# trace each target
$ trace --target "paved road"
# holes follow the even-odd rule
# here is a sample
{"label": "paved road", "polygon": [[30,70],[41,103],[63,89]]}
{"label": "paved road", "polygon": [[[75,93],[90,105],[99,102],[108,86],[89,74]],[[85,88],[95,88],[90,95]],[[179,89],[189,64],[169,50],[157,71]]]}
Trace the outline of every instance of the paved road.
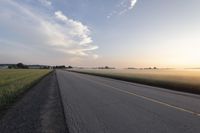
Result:
{"label": "paved road", "polygon": [[200,133],[200,96],[192,94],[178,92],[159,88],[136,84],[126,82],[117,80],[81,74],[59,70],[57,70],[57,76],[62,98],[66,120],[70,133]]}

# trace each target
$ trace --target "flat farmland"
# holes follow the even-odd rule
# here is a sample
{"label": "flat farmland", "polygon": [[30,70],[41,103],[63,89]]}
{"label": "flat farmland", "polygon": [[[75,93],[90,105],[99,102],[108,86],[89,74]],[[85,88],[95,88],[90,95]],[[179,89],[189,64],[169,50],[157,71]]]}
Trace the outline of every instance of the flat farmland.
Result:
{"label": "flat farmland", "polygon": [[15,101],[17,97],[18,97],[23,93],[35,83],[44,76],[48,74],[50,71],[51,70],[29,69],[7,69],[3,70],[0,70],[0,109],[2,109],[4,107],[9,105]]}
{"label": "flat farmland", "polygon": [[166,88],[181,91],[196,93],[200,94],[200,70],[198,69],[158,69],[154,70],[134,69],[75,69],[72,71],[74,71],[82,73],[89,74],[106,77],[123,80],[138,83],[154,86]]}

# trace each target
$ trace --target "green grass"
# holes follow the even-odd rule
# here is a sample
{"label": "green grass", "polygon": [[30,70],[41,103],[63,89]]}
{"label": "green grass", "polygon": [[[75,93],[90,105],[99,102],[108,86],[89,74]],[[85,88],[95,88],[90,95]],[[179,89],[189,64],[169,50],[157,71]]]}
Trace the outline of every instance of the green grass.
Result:
{"label": "green grass", "polygon": [[50,70],[30,69],[3,69],[5,70],[0,70],[0,110],[14,102],[16,99],[35,83],[44,76],[50,72]]}
{"label": "green grass", "polygon": [[172,69],[148,70],[139,70],[117,69],[111,70],[85,69],[75,69],[77,70],[72,70],[74,71],[82,73],[89,74],[106,77],[122,80],[132,82],[144,84],[154,86],[170,89],[175,90],[188,92],[193,93],[200,94],[200,70],[188,70],[184,69],[180,70],[176,69]]}

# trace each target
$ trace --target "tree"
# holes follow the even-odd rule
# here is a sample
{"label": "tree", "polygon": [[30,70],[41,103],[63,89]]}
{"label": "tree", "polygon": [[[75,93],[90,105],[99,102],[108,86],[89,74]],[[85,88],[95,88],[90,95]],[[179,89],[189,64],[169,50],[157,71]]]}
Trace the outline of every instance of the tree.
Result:
{"label": "tree", "polygon": [[69,69],[74,68],[72,66],[68,66],[67,69]]}
{"label": "tree", "polygon": [[16,66],[17,68],[24,69],[28,69],[28,66],[27,66],[22,63],[18,63]]}

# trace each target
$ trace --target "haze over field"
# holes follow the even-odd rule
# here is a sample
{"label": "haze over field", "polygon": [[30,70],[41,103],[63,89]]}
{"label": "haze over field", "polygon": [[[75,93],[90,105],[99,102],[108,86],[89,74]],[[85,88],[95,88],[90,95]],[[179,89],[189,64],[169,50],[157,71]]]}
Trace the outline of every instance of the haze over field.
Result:
{"label": "haze over field", "polygon": [[54,0],[0,0],[0,63],[15,63],[22,62],[26,64],[41,64],[54,65],[61,64],[77,66],[100,66],[105,65],[119,67],[146,67],[153,66],[162,67],[191,68],[200,67],[200,24],[200,1],[196,0],[166,0],[164,1],[152,0],[66,0],[58,1]]}

